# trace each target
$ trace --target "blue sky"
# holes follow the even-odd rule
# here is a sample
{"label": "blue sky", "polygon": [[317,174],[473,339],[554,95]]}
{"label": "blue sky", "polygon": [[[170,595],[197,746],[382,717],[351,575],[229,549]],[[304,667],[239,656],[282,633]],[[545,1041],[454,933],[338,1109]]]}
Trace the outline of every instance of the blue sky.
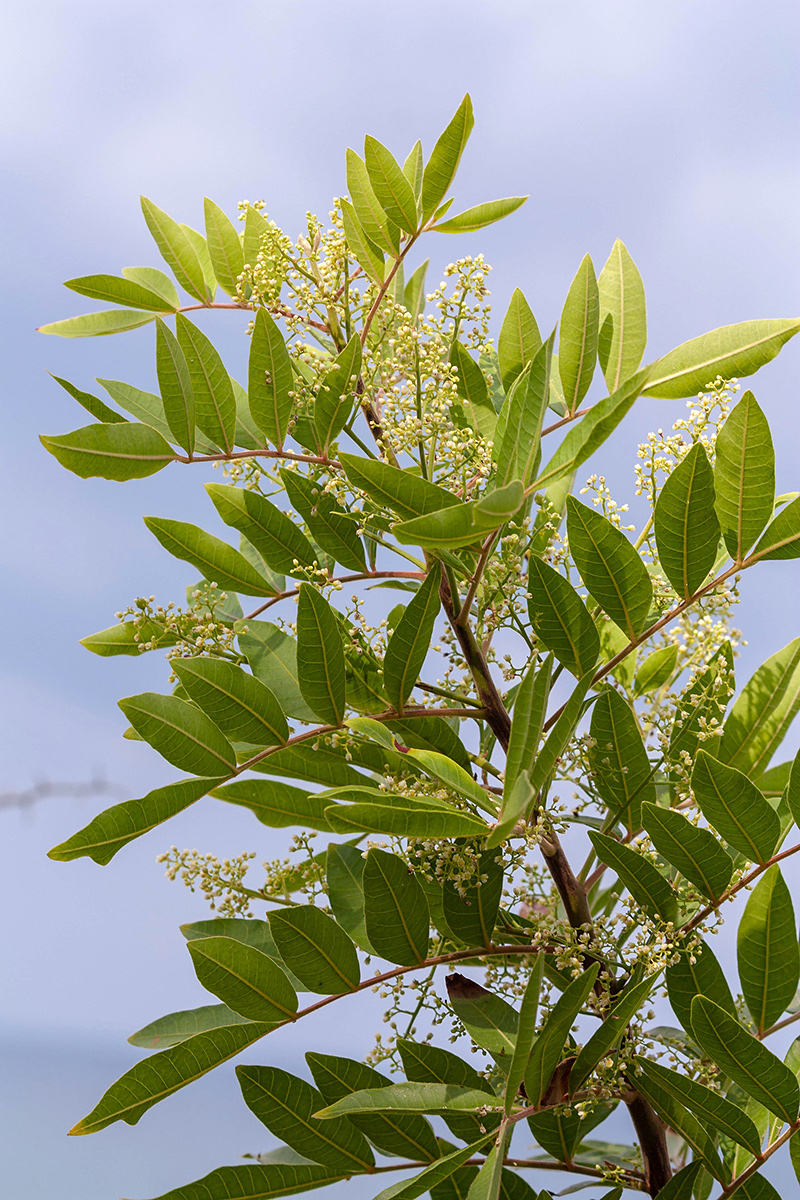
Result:
{"label": "blue sky", "polygon": [[[137,207],[141,192],[181,220],[200,225],[204,193],[234,214],[237,200],[261,198],[289,232],[298,231],[306,208],[325,214],[331,196],[344,190],[344,150],[370,132],[401,155],[419,135],[428,150],[467,89],[473,96],[477,124],[458,180],[458,208],[495,196],[531,192],[524,210],[482,236],[432,241],[432,280],[451,257],[481,248],[495,269],[490,279],[498,319],[514,286],[523,287],[543,328],[552,328],[579,260],[588,250],[599,269],[617,235],[629,245],[648,286],[650,358],[707,329],[752,317],[793,315],[798,309],[797,6],[788,0],[760,9],[742,0],[675,0],[662,6],[626,0],[439,0],[374,3],[160,1],[123,6],[85,0],[15,3],[0,16],[0,141],[4,166],[0,203],[7,239],[2,336],[6,451],[2,478],[3,617],[1,791],[48,779],[83,779],[99,768],[138,795],[168,778],[151,753],[123,740],[117,697],[164,684],[162,662],[94,659],[76,643],[141,592],[177,599],[190,577],[155,544],[140,520],[144,512],[208,521],[198,478],[175,471],[125,486],[70,477],[38,446],[37,435],[80,425],[78,410],[45,374],[48,369],[88,388],[97,374],[150,386],[154,374],[151,330],[80,343],[43,338],[34,327],[92,307],[59,285],[66,277],[160,262]],[[0,813],[8,904],[3,956],[14,964],[0,993],[0,1021],[10,1037],[78,1039],[84,1055],[92,1034],[104,1048],[162,1012],[204,1002],[177,934],[177,923],[205,914],[197,898],[163,881],[154,855],[172,842],[231,853],[259,842],[266,858],[282,848],[242,813],[203,802],[167,829],[128,849],[108,868],[50,863],[44,852],[91,816],[98,802],[53,799],[29,814]],[[740,677],[796,634],[798,567],[779,563],[745,586],[739,619],[747,632]],[[779,488],[800,488],[798,347],[792,343],[753,383],[776,436]],[[680,405],[643,401],[614,440],[614,494],[631,491],[634,446],[650,426],[672,424]],[[221,313],[212,327],[232,367],[245,360],[239,315]]]}

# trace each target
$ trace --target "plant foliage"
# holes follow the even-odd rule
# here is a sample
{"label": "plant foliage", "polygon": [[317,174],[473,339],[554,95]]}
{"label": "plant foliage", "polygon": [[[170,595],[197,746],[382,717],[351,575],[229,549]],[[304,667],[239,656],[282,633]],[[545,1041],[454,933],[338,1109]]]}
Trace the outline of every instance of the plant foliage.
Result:
{"label": "plant foliage", "polygon": [[[268,863],[260,887],[244,884],[253,851],[222,863],[211,854],[169,851],[167,873],[203,890],[219,915],[184,928],[189,960],[211,1003],[156,1019],[130,1039],[148,1051],[71,1131],[88,1134],[120,1120],[133,1124],[152,1106],[262,1039],[265,1058],[281,1027],[372,987],[388,1002],[387,1027],[363,1063],[313,1050],[301,1075],[267,1065],[236,1068],[244,1102],[283,1147],[169,1192],[162,1200],[249,1200],[287,1195],[355,1176],[406,1170],[379,1197],[540,1198],[537,1170],[567,1170],[608,1200],[626,1190],[664,1197],[776,1197],[759,1168],[798,1132],[798,1049],[781,1061],[769,1038],[795,1019],[800,960],[793,903],[782,872],[800,813],[800,768],[775,758],[800,704],[800,638],[757,669],[732,706],[735,633],[729,621],[739,578],[765,561],[800,557],[800,501],[775,494],[775,457],[767,418],[749,390],[737,401],[738,380],[765,365],[800,328],[800,320],[752,320],[705,333],[647,363],[645,292],[633,258],[618,240],[599,273],[587,254],[569,285],[557,333],[543,332],[518,288],[494,342],[490,335],[486,263],[462,256],[426,295],[426,260],[412,268],[423,235],[470,233],[517,210],[524,197],[491,201],[453,215],[451,188],[474,121],[467,96],[426,160],[418,142],[402,163],[374,137],[347,155],[347,196],[293,242],[257,205],[242,204],[238,225],[207,199],[203,235],[143,198],[144,219],[174,280],[151,266],[69,280],[71,290],[116,307],[44,325],[42,332],[80,338],[152,326],[158,394],[119,381],[98,381],[113,404],[58,378],[93,422],[42,442],[74,474],[124,481],[183,467],[222,469],[205,490],[227,537],[161,514],[145,524],[167,552],[188,563],[186,607],[137,598],[113,627],[85,638],[86,649],[104,656],[168,650],[167,690],[120,700],[133,736],[186,776],[107,810],[50,853],[60,861],[87,855],[100,864],[203,796],[248,808],[263,827],[295,829],[291,858]],[[636,477],[638,534],[600,475],[572,494],[580,467],[597,453],[641,395],[688,402],[689,413],[640,446]],[[238,312],[250,344],[243,386],[231,376],[194,309]],[[739,926],[739,1000],[708,944],[724,911],[749,890]],[[616,1107],[631,1118],[630,1145],[591,1136]],[[651,1028],[653,1000],[665,985],[679,1029]],[[511,1152],[511,1135],[524,1120],[541,1150],[525,1159]]]}

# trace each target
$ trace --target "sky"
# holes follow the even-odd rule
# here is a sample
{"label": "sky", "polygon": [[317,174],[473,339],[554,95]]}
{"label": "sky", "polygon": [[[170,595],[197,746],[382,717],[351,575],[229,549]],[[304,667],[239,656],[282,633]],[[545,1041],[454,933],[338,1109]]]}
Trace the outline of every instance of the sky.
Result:
{"label": "sky", "polygon": [[[498,319],[515,285],[524,288],[543,329],[555,325],[570,280],[586,251],[599,269],[618,235],[638,262],[648,291],[649,359],[706,330],[740,320],[798,313],[797,4],[774,0],[766,11],[742,0],[676,0],[662,6],[627,0],[410,0],[397,4],[284,0],[280,3],[143,0],[127,7],[87,0],[8,2],[0,16],[0,214],[5,232],[2,338],[6,453],[0,480],[3,629],[0,792],[26,789],[39,780],[83,781],[98,772],[134,796],[170,779],[152,751],[123,739],[118,697],[166,684],[163,660],[96,659],[77,643],[140,593],[177,600],[192,576],[159,548],[140,520],[144,512],[192,520],[214,529],[198,479],[174,470],[122,486],[68,475],[38,444],[38,433],[65,432],[83,423],[77,408],[45,374],[49,370],[91,390],[94,375],[125,379],[147,389],[154,384],[152,329],[83,342],[36,335],[36,326],[93,307],[60,285],[65,278],[160,262],[138,210],[142,192],[181,221],[200,226],[204,194],[234,215],[239,199],[264,199],[271,217],[298,233],[307,209],[323,214],[344,185],[344,151],[371,133],[401,157],[418,136],[428,151],[467,90],[473,97],[477,123],[458,178],[457,209],[497,196],[531,193],[522,211],[478,237],[430,240],[432,283],[452,257],[482,249],[494,269],[489,281]],[[140,1196],[203,1172],[175,1166],[159,1137],[159,1110],[137,1127],[98,1136],[126,1148],[129,1177],[118,1178],[97,1138],[61,1145],[62,1130],[85,1111],[85,1096],[71,1097],[82,1070],[102,1090],[129,1058],[123,1037],[161,1013],[205,1002],[176,926],[207,915],[199,898],[164,880],[154,856],[172,843],[229,854],[255,846],[272,858],[284,844],[245,813],[204,800],[163,830],[129,847],[106,869],[84,860],[67,865],[47,861],[46,850],[85,823],[104,802],[63,796],[22,811],[0,810],[5,908],[0,1024],[14,1067],[16,1113],[37,1112],[48,1067],[64,1128],[48,1125],[37,1161],[20,1167],[17,1200],[55,1195],[48,1180],[59,1178],[59,1200],[105,1200],[123,1186]],[[798,567],[780,562],[745,584],[737,621],[746,629],[739,679],[796,634]],[[778,452],[778,490],[800,490],[798,343],[792,343],[753,382],[771,422]],[[647,431],[681,416],[681,402],[641,401],[613,440],[612,485],[619,500],[631,494],[635,445]],[[220,1089],[214,1162],[242,1152],[230,1073]],[[235,375],[247,353],[239,314],[220,314],[211,327]],[[362,1054],[369,1046],[339,1021],[324,1030],[342,1052]],[[192,1139],[194,1102],[175,1097],[171,1128]],[[142,1172],[143,1156],[169,1172]]]}

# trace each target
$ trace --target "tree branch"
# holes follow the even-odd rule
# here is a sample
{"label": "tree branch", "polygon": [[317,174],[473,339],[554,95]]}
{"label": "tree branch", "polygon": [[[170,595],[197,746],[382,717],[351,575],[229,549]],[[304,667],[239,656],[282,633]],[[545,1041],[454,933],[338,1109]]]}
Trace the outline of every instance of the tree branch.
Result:
{"label": "tree branch", "polygon": [[442,575],[440,587],[440,600],[457,638],[480,699],[485,709],[487,722],[505,751],[508,747],[511,723],[510,718],[490,673],[486,660],[472,630],[467,623],[460,623],[458,619],[460,612],[458,593],[453,594],[447,571],[442,565]]}
{"label": "tree branch", "polygon": [[[745,569],[757,560],[753,559],[739,564],[735,564],[706,585],[697,590],[693,595],[677,604],[661,618],[636,638],[632,640],[597,671],[589,687],[593,687],[609,673],[634,650],[700,599],[740,570]],[[548,718],[544,726],[545,731],[549,730],[561,714],[565,706],[563,705]]]}
{"label": "tree branch", "polygon": [[[341,583],[390,578],[424,579],[425,573],[421,571],[376,571],[372,572],[356,573],[331,578],[328,582],[336,582]],[[299,586],[283,591],[268,600],[242,619],[247,620],[252,620],[274,604],[299,592]]]}
{"label": "tree branch", "polygon": [[672,1177],[673,1173],[667,1145],[665,1126],[648,1101],[634,1090],[633,1097],[625,1101],[639,1141],[645,1167],[645,1188],[652,1197],[656,1197]]}
{"label": "tree branch", "polygon": [[773,865],[791,856],[800,851],[800,843],[774,855],[764,863],[757,866],[724,892],[716,903],[707,905],[677,931],[677,935],[689,933],[705,920],[725,902],[731,899],[740,891],[751,883]]}

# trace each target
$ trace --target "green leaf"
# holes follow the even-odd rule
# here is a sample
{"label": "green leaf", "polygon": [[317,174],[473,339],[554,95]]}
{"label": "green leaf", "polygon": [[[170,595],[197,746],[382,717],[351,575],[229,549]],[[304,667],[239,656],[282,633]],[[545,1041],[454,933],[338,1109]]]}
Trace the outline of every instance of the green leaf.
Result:
{"label": "green leaf", "polygon": [[503,388],[507,394],[513,383],[536,354],[541,346],[542,340],[535,317],[521,290],[517,287],[513,293],[499,333],[497,348]]}
{"label": "green leaf", "polygon": [[212,298],[208,291],[202,265],[196,249],[184,229],[163,211],[143,196],[141,200],[142,211],[149,230],[155,241],[162,256],[180,284],[189,294],[202,303],[207,303]]}
{"label": "green leaf", "polygon": [[119,381],[114,381],[98,378],[97,382],[101,384],[114,401],[137,419],[157,432],[168,442],[173,442],[173,436],[166,421],[161,397],[153,393],[149,393]]}
{"label": "green leaf", "polygon": [[784,793],[786,802],[796,823],[800,828],[800,750],[795,757],[790,767],[789,776]]}
{"label": "green leaf", "polygon": [[348,191],[353,208],[366,237],[379,249],[395,257],[399,251],[399,240],[400,232],[395,223],[389,220],[375,193],[364,161],[353,150],[347,149],[346,154],[347,173],[346,174]]}
{"label": "green leaf", "polygon": [[80,639],[80,644],[93,653],[103,657],[122,655],[138,657],[142,652],[141,647],[148,645],[151,641],[158,646],[167,647],[176,644],[176,636],[164,632],[158,627],[149,622],[143,621],[139,624],[126,620],[108,628]]}
{"label": "green leaf", "polygon": [[718,375],[728,379],[749,376],[776,356],[784,344],[800,330],[800,321],[795,319],[764,319],[744,322],[719,328],[682,344],[654,363],[650,380],[644,394],[660,398],[675,399],[693,396],[705,390]]}
{"label": "green leaf", "polygon": [[639,828],[641,802],[656,800],[656,791],[651,766],[633,710],[620,693],[610,688],[603,691],[593,707],[590,735],[594,743],[589,752],[589,761],[594,784],[598,792],[616,818],[623,820],[631,832]]}
{"label": "green leaf", "polygon": [[174,311],[180,307],[180,302],[177,291],[171,279],[163,272],[158,269],[150,267],[123,267],[122,276],[154,293],[166,302],[165,307],[167,311]]}
{"label": "green leaf", "polygon": [[570,475],[592,455],[607,439],[631,408],[640,394],[649,375],[649,367],[620,385],[619,389],[591,407],[589,411],[577,424],[572,426],[550,461],[541,471],[535,484],[539,487]]}
{"label": "green leaf", "polygon": [[290,503],[303,519],[316,543],[347,570],[366,573],[367,567],[363,545],[357,533],[358,525],[329,493],[324,492],[319,483],[294,471],[281,469],[280,474]]}
{"label": "green leaf", "polygon": [[600,513],[569,496],[567,500],[567,524],[570,547],[583,582],[611,619],[633,640],[640,634],[646,625],[652,599],[652,585],[647,568],[625,534]]}
{"label": "green leaf", "polygon": [[122,802],[102,812],[87,825],[48,852],[48,857],[56,861],[69,861],[86,855],[100,865],[106,865],[121,848],[185,809],[213,788],[220,779],[218,774],[216,778],[193,778],[179,781],[156,789],[141,798]]}
{"label": "green leaf", "polygon": [[409,748],[428,750],[443,754],[452,759],[467,772],[471,771],[470,759],[460,739],[443,717],[415,717],[410,720],[392,720],[386,724],[400,744]]}
{"label": "green leaf", "polygon": [[270,225],[260,212],[251,205],[247,205],[243,236],[243,255],[245,263],[252,270],[256,265],[259,253],[261,252],[264,239],[270,235]]}
{"label": "green leaf", "polygon": [[[742,1200],[781,1200],[780,1194],[770,1182],[762,1174],[755,1174],[748,1179],[738,1190]],[[794,1138],[790,1143],[790,1153],[794,1142]]]}
{"label": "green leaf", "polygon": [[676,644],[670,644],[653,651],[644,661],[636,673],[634,691],[636,696],[647,695],[659,690],[669,682],[675,673],[677,664],[678,648]]}
{"label": "green leaf", "polygon": [[424,310],[426,301],[425,288],[425,280],[430,260],[426,259],[412,274],[405,286],[403,299],[403,303],[412,318],[412,323],[416,323]]}
{"label": "green leaf", "polygon": [[757,670],[745,686],[736,701],[725,723],[719,754],[722,761],[748,774],[756,774],[766,768],[800,708],[800,638],[797,638],[766,660]]}
{"label": "green leaf", "polygon": [[337,357],[321,383],[314,402],[314,422],[319,442],[326,454],[330,444],[339,434],[350,417],[355,397],[355,381],[360,373],[362,355],[360,337],[355,333],[346,346]]}
{"label": "green leaf", "polygon": [[372,954],[373,950],[367,937],[365,921],[363,879],[365,864],[362,852],[354,846],[346,844],[329,844],[326,863],[328,899],[336,920],[349,936],[366,952]]}
{"label": "green leaf", "polygon": [[659,495],[655,510],[655,535],[660,563],[678,595],[687,601],[706,579],[716,560],[720,536],[720,528],[715,509],[714,475],[703,446],[696,442],[667,479]]}
{"label": "green leaf", "polygon": [[235,769],[236,760],[233,748],[214,723],[194,705],[172,695],[167,696],[155,693],[143,693],[119,701],[119,706],[138,734],[172,765],[197,775],[212,777],[228,776]]}
{"label": "green leaf", "polygon": [[800,554],[800,498],[796,498],[787,505],[770,524],[751,555],[752,560],[784,560],[797,558]]}
{"label": "green leaf", "polygon": [[528,589],[528,611],[531,623],[539,639],[574,676],[580,678],[596,665],[600,646],[596,627],[581,598],[565,576],[536,555],[531,555],[529,562]]}
{"label": "green leaf", "polygon": [[800,1095],[797,1078],[778,1058],[714,1002],[703,996],[698,996],[691,1003],[691,1026],[693,1034],[703,1050],[727,1075],[747,1093],[783,1121],[790,1123],[796,1120]]}
{"label": "green leaf", "polygon": [[658,1087],[694,1113],[697,1117],[742,1146],[755,1156],[760,1155],[761,1141],[755,1125],[742,1109],[723,1096],[683,1074],[648,1059],[638,1057],[634,1061],[648,1079],[652,1080]]}
{"label": "green leaf", "polygon": [[518,1027],[518,1013],[505,1001],[470,978],[455,972],[445,977],[449,1003],[476,1045],[488,1051],[505,1072],[512,1063]]}
{"label": "green leaf", "polygon": [[200,571],[204,578],[216,583],[222,589],[250,596],[273,596],[277,593],[270,583],[259,574],[241,554],[227,543],[190,523],[155,517],[144,517],[145,524],[167,551],[176,557],[190,563]]}
{"label": "green leaf", "polygon": [[635,982],[630,982],[614,1000],[613,1005],[600,1025],[581,1048],[570,1071],[569,1080],[570,1093],[574,1095],[599,1063],[623,1038],[632,1019],[637,1015],[652,993],[657,979],[655,974]]}
{"label": "green leaf", "polygon": [[697,755],[692,775],[692,786],[696,800],[704,816],[729,844],[752,861],[763,863],[769,859],[774,851],[780,832],[780,822],[777,814],[753,783],[740,771],[716,759],[701,748]]}
{"label": "green leaf", "polygon": [[311,1163],[270,1162],[262,1165],[245,1165],[218,1168],[200,1179],[172,1190],[157,1200],[268,1200],[327,1185],[349,1177],[351,1168],[336,1169]]}
{"label": "green leaf", "polygon": [[229,1059],[271,1031],[273,1025],[256,1022],[248,1022],[241,1025],[215,1028],[192,1036],[175,1046],[139,1061],[108,1089],[93,1110],[69,1132],[73,1135],[94,1133],[120,1120],[134,1126],[149,1108]]}
{"label": "green leaf", "polygon": [[739,974],[746,1003],[758,1031],[761,1035],[780,1018],[794,998],[800,978],[800,958],[792,899],[779,867],[776,863],[766,871],[749,897],[738,927],[737,953]]}
{"label": "green leaf", "polygon": [[241,623],[242,627],[238,633],[239,648],[246,657],[254,675],[267,685],[275,696],[283,711],[289,716],[298,719],[315,721],[315,715],[302,698],[297,678],[296,641],[282,630],[270,622],[253,620]]}
{"label": "green leaf", "polygon": [[423,964],[427,955],[429,936],[429,916],[428,907],[422,887],[404,862],[395,855],[373,848],[368,851],[363,878],[365,922],[368,940],[377,955],[399,965]]}
{"label": "green leaf", "polygon": [[541,739],[550,691],[553,659],[550,655],[539,664],[532,662],[515,694],[505,772],[503,795],[505,800],[509,797],[520,774],[532,768]]}
{"label": "green leaf", "polygon": [[709,946],[702,942],[689,954],[682,955],[678,962],[666,968],[666,980],[670,1003],[678,1019],[686,1030],[691,1032],[691,1004],[695,996],[704,995],[721,1007],[732,1017],[736,1017],[736,1008],[722,968]]}
{"label": "green leaf", "polygon": [[148,426],[125,421],[111,424],[92,424],[63,435],[40,436],[43,446],[66,468],[82,478],[100,477],[116,481],[123,481],[150,476],[160,470],[175,458],[173,450],[160,434]]}
{"label": "green leaf", "polygon": [[625,245],[617,238],[598,279],[599,299],[599,358],[609,391],[613,392],[636,372],[641,362],[647,340],[645,293],[640,274]]}
{"label": "green leaf", "polygon": [[441,581],[441,573],[438,566],[434,566],[427,575],[422,585],[406,607],[388,642],[383,664],[384,687],[391,704],[401,712],[416,683],[429,649],[436,619],[440,609],[439,588]]}
{"label": "green leaf", "polygon": [[165,418],[176,441],[191,457],[194,449],[195,411],[193,389],[187,362],[179,343],[168,327],[161,319],[156,319],[157,344],[156,357],[158,381],[164,408]]}
{"label": "green leaf", "polygon": [[225,292],[236,300],[237,297],[237,281],[244,268],[244,257],[242,243],[235,227],[221,208],[209,199],[204,198],[204,211],[207,246],[216,279]]}
{"label": "green leaf", "polygon": [[503,889],[503,860],[495,849],[476,854],[473,877],[458,889],[452,881],[445,880],[443,891],[443,902],[445,922],[455,939],[471,947],[484,946],[488,948],[491,944]]}
{"label": "green leaf", "polygon": [[[469,1064],[453,1053],[427,1043],[413,1042],[399,1037],[397,1044],[404,1071],[409,1081],[427,1083],[444,1083],[481,1091],[494,1101],[495,1095],[490,1083]],[[481,1126],[490,1131],[497,1129],[500,1120],[499,1115],[489,1115],[479,1118],[463,1114],[448,1114],[444,1115],[446,1124],[457,1137],[466,1142],[473,1140],[481,1133]]]}
{"label": "green leaf", "polygon": [[488,534],[498,529],[517,513],[523,502],[523,485],[518,479],[505,486],[497,488],[487,493],[479,500],[468,503],[460,503],[457,507],[432,513],[393,525],[393,532],[401,543],[415,545],[432,550],[472,545],[483,540]]}
{"label": "green leaf", "polygon": [[496,813],[496,806],[489,798],[484,788],[474,780],[471,774],[448,756],[433,751],[417,750],[410,750],[406,753],[411,760],[420,766],[425,773],[438,780],[447,788],[470,800],[478,806],[492,813]]}
{"label": "green leaf", "polygon": [[521,207],[529,196],[514,196],[486,202],[470,208],[445,221],[432,226],[432,231],[442,233],[457,234],[477,231],[506,217]]}
{"label": "green leaf", "polygon": [[283,971],[274,960],[253,946],[228,937],[212,936],[188,941],[187,945],[199,982],[237,1013],[253,1021],[279,1023],[292,1019],[297,1010],[297,995]]}
{"label": "green leaf", "polygon": [[297,615],[297,658],[299,685],[303,698],[315,714],[324,722],[337,726],[341,724],[345,709],[346,686],[344,653],[339,625],[331,607],[318,590],[310,584],[302,583],[299,588]]}
{"label": "green leaf", "polygon": [[168,1014],[149,1024],[128,1037],[128,1043],[141,1048],[161,1050],[176,1045],[199,1033],[227,1026],[248,1024],[247,1019],[234,1012],[222,1003]]}
{"label": "green leaf", "polygon": [[308,990],[323,995],[335,995],[355,989],[360,981],[360,968],[357,954],[352,941],[333,919],[311,904],[305,904],[290,909],[276,910],[269,913],[270,928],[283,961]]}
{"label": "green leaf", "polygon": [[202,331],[180,313],[176,319],[178,341],[184,353],[189,368],[194,396],[196,423],[202,433],[227,452],[232,451],[235,441],[236,419],[236,403],[231,380],[215,347]]}
{"label": "green leaf", "polygon": [[231,662],[219,658],[200,657],[173,659],[173,668],[191,698],[231,740],[261,746],[286,743],[289,736],[288,725],[276,698],[266,685]]}
{"label": "green leaf", "polygon": [[340,1118],[330,1123],[318,1120],[313,1114],[325,1104],[320,1093],[306,1081],[278,1068],[259,1066],[239,1066],[236,1072],[245,1102],[252,1112],[274,1135],[306,1158],[326,1166],[355,1173],[362,1172],[374,1166],[374,1158],[364,1137],[348,1120]]}
{"label": "green leaf", "polygon": [[317,568],[318,558],[311,544],[294,522],[280,509],[258,492],[230,485],[207,483],[206,490],[223,521],[245,535],[271,569],[282,574],[304,577],[306,567]]}
{"label": "green leaf", "polygon": [[540,791],[551,777],[556,769],[558,761],[566,748],[585,709],[585,696],[591,682],[591,672],[588,672],[578,683],[571,693],[534,762],[530,774],[531,787],[536,795]]}
{"label": "green leaf", "polygon": [[[326,786],[343,786],[362,784],[365,777],[349,765],[345,750],[334,749],[329,745],[317,745],[308,744],[290,745],[274,752],[255,765],[254,769],[267,774],[324,784]],[[375,762],[368,764],[368,769],[375,769]]]}
{"label": "green leaf", "polygon": [[663,921],[678,923],[678,904],[676,895],[668,881],[647,858],[632,849],[597,831],[589,830],[589,837],[599,859],[614,869],[638,905],[654,916],[660,917]]}
{"label": "green leaf", "polygon": [[485,1145],[491,1135],[487,1134],[471,1144],[450,1153],[432,1163],[412,1179],[394,1184],[383,1190],[376,1196],[374,1200],[415,1200],[424,1193],[430,1191],[432,1196],[437,1185],[447,1180],[470,1158]]}
{"label": "green leaf", "polygon": [[529,366],[523,370],[511,391],[502,410],[497,433],[499,437],[501,425],[504,430],[497,454],[498,474],[498,487],[507,484],[514,479],[521,479],[525,488],[534,480],[541,457],[541,433],[544,414],[548,403],[553,340],[552,334],[535,354]]}
{"label": "green leaf", "polygon": [[500,845],[509,837],[514,835],[515,828],[531,810],[537,798],[532,788],[529,770],[524,770],[519,773],[513,785],[504,798],[501,813],[496,823],[490,827],[490,832],[485,844],[488,850]]}
{"label": "green leaf", "polygon": [[351,832],[357,830],[405,837],[440,838],[479,836],[486,831],[486,823],[467,813],[413,802],[410,798],[404,805],[369,803],[357,803],[346,805],[337,805],[327,809],[325,813],[333,832]]}
{"label": "green leaf", "polygon": [[[384,1154],[409,1158],[413,1161],[437,1160],[441,1153],[430,1124],[422,1117],[414,1114],[398,1115],[392,1113],[350,1117],[352,1123]],[[308,1052],[305,1057],[324,1102],[329,1106],[352,1092],[391,1086],[391,1080],[365,1063],[346,1058],[312,1052]]]}
{"label": "green leaf", "polygon": [[412,187],[401,168],[388,149],[370,135],[365,138],[364,160],[372,187],[380,204],[390,220],[408,233],[413,233],[417,230],[418,220],[415,195]]}
{"label": "green leaf", "polygon": [[637,1066],[641,1067],[635,1077],[637,1089],[668,1125],[692,1148],[694,1155],[702,1159],[706,1167],[716,1179],[726,1183],[731,1179],[730,1169],[721,1162],[713,1141],[704,1124],[684,1108],[683,1103],[669,1090],[662,1086],[661,1076],[649,1070],[637,1059]]}
{"label": "green leaf", "polygon": [[109,275],[102,274],[77,278],[65,282],[65,286],[78,293],[94,299],[122,305],[141,310],[148,310],[159,313],[170,312],[173,306],[166,304],[163,296],[132,280]]}
{"label": "green leaf", "polygon": [[741,561],[772,517],[775,491],[775,458],[769,424],[751,391],[747,391],[733,409],[718,432],[715,448],[714,478],[716,493],[716,509],[725,543],[734,561]]}
{"label": "green leaf", "polygon": [[93,416],[99,421],[106,424],[125,423],[127,419],[112,409],[100,399],[92,394],[82,391],[66,380],[47,372],[74,399]]}
{"label": "green leaf", "polygon": [[331,825],[325,813],[326,808],[330,808],[330,800],[320,800],[316,793],[309,793],[279,781],[254,779],[239,779],[226,786],[217,788],[212,793],[215,798],[250,809],[264,825],[276,828],[297,826],[331,832]]}
{"label": "green leaf", "polygon": [[[270,930],[268,922],[252,918],[218,918],[184,924],[179,927],[187,942],[209,937],[226,937],[254,947],[282,966],[282,962]],[[302,990],[302,986],[298,980],[295,990]]]}
{"label": "green leaf", "polygon": [[588,253],[583,259],[569,290],[561,315],[559,343],[559,372],[568,412],[572,413],[577,411],[591,383],[597,357],[599,321],[599,299],[598,286],[592,261]]}
{"label": "green leaf", "polygon": [[366,1089],[346,1095],[317,1114],[321,1119],[328,1120],[354,1113],[373,1113],[412,1112],[442,1115],[453,1110],[464,1112],[487,1102],[487,1092],[449,1084],[400,1082],[386,1087]]}
{"label": "green leaf", "polygon": [[733,869],[732,859],[709,830],[695,826],[684,816],[673,809],[664,809],[653,803],[642,804],[642,823],[658,853],[712,900],[719,900],[729,884]]}
{"label": "green leaf", "polygon": [[662,1200],[691,1200],[695,1194],[695,1185],[699,1177],[704,1171],[702,1162],[698,1159],[676,1173],[661,1190]]}
{"label": "green leaf", "polygon": [[360,222],[352,205],[343,200],[341,204],[344,230],[348,249],[364,271],[367,277],[378,284],[383,284],[385,269],[384,255],[369,237]]}
{"label": "green leaf", "polygon": [[488,439],[493,435],[497,419],[494,406],[489,396],[488,388],[483,371],[460,342],[453,341],[450,354],[450,361],[457,371],[456,384],[460,405],[451,407],[451,412],[455,420],[464,427],[470,427],[481,436]]}
{"label": "green leaf", "polygon": [[408,155],[403,165],[403,171],[413,188],[418,200],[421,195],[423,172],[423,152],[421,140],[417,140]]}
{"label": "green leaf", "polygon": [[258,427],[276,448],[281,449],[286,435],[293,407],[292,391],[294,380],[290,357],[284,340],[277,325],[265,309],[260,308],[256,315],[251,342],[248,373],[248,393],[251,414]]}
{"label": "green leaf", "polygon": [[561,1059],[570,1030],[594,985],[600,966],[596,963],[569,984],[550,1012],[541,1031],[534,1042],[524,1075],[527,1104],[540,1104],[545,1096],[554,1073]]}
{"label": "green leaf", "polygon": [[377,459],[368,459],[340,453],[339,459],[351,484],[363,491],[381,507],[386,506],[402,518],[409,519],[439,511],[449,507],[460,506],[462,502],[452,493],[418,476]]}
{"label": "green leaf", "polygon": [[434,214],[444,199],[456,175],[462,154],[471,133],[474,123],[473,109],[471,99],[467,93],[463,99],[453,118],[438,139],[423,173],[422,192],[422,217],[425,222]]}
{"label": "green leaf", "polygon": [[535,1037],[545,955],[539,953],[534,959],[529,975],[519,1012],[517,1033],[514,1050],[508,1072],[505,1094],[505,1114],[509,1115],[517,1098]]}
{"label": "green leaf", "polygon": [[36,332],[70,338],[104,336],[138,328],[154,320],[156,315],[151,312],[127,311],[112,309],[72,317],[38,327]]}

